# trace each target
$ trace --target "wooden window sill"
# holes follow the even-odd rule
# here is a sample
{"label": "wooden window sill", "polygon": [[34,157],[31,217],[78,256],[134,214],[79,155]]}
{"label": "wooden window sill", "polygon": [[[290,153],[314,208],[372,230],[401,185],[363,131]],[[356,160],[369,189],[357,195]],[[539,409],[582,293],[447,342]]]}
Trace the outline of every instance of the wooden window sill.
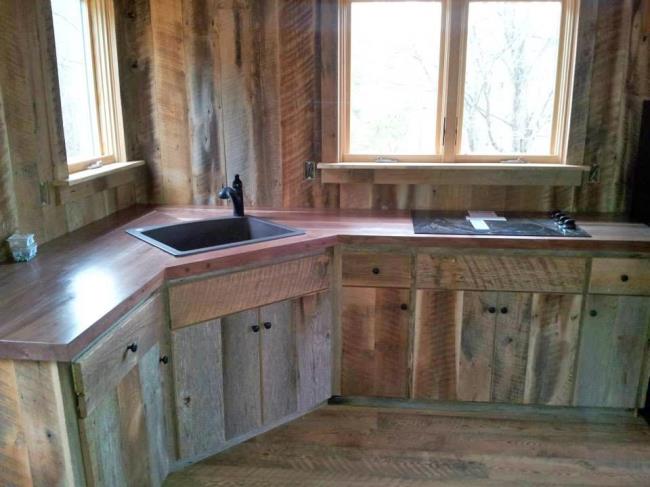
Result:
{"label": "wooden window sill", "polygon": [[73,186],[97,179],[102,178],[121,172],[133,169],[145,165],[145,161],[141,160],[137,161],[133,161],[107,164],[101,167],[94,169],[87,169],[72,173],[64,180],[57,180],[52,183],[56,186]]}
{"label": "wooden window sill", "polygon": [[356,162],[354,163],[319,163],[317,167],[322,171],[322,183],[410,184],[456,185],[517,186],[578,186],[582,184],[584,174],[589,170],[589,166],[539,163],[412,163],[390,163]]}

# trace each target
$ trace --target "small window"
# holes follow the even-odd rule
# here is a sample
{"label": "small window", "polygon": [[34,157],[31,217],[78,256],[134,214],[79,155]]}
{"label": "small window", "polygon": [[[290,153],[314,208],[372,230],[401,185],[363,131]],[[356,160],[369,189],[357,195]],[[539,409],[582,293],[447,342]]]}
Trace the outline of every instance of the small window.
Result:
{"label": "small window", "polygon": [[105,164],[124,159],[123,149],[122,120],[115,52],[114,28],[111,13],[113,6],[111,1],[73,0],[51,0],[62,116],[66,150],[70,172],[82,170],[98,162]]}
{"label": "small window", "polygon": [[379,158],[400,161],[461,162],[489,162],[519,158],[534,162],[565,162],[577,22],[577,0],[342,0],[341,125],[340,159],[345,162],[372,161]]}

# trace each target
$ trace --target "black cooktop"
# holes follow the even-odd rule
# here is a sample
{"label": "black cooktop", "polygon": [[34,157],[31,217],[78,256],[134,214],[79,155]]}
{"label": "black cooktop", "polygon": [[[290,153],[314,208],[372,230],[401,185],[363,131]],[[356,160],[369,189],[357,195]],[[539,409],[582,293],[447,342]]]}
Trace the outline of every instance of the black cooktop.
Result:
{"label": "black cooktop", "polygon": [[512,236],[575,237],[590,237],[590,235],[579,227],[575,225],[575,221],[567,213],[556,211],[546,216],[526,216],[497,212],[498,217],[505,217],[506,221],[492,220],[483,220],[488,229],[478,229],[466,218],[470,215],[466,212],[446,212],[424,211],[412,211],[412,217],[415,234],[477,235]]}

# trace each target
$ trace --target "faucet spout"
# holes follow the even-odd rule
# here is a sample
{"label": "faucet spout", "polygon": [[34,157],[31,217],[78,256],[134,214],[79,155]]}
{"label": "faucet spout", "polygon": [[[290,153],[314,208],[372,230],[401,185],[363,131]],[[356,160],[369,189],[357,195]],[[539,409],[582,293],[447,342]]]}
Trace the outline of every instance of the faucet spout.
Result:
{"label": "faucet spout", "polygon": [[220,199],[231,199],[233,203],[233,210],[234,216],[243,217],[244,215],[244,208],[243,185],[239,175],[235,175],[232,185],[232,187],[228,186],[222,188],[218,195]]}

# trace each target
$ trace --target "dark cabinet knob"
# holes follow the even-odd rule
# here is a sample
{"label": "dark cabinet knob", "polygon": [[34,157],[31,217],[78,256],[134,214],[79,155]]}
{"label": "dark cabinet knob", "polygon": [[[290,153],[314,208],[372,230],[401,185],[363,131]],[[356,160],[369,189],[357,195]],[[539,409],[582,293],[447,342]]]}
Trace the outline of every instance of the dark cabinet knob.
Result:
{"label": "dark cabinet knob", "polygon": [[258,325],[252,325],[251,328],[254,333],[258,333],[260,330],[260,326]]}
{"label": "dark cabinet knob", "polygon": [[408,310],[408,304],[404,303],[402,303],[400,307],[402,311],[403,310]]}
{"label": "dark cabinet knob", "polygon": [[272,327],[272,323],[270,322],[267,322],[263,323],[264,328],[267,330],[271,329]]}
{"label": "dark cabinet knob", "polygon": [[503,314],[507,314],[508,312],[508,308],[506,307],[502,307],[500,310],[501,313]]}
{"label": "dark cabinet knob", "polygon": [[494,306],[490,306],[488,309],[488,311],[491,315],[492,314],[496,313],[496,308]]}
{"label": "dark cabinet knob", "polygon": [[128,346],[127,347],[127,351],[130,351],[134,353],[137,352],[138,348],[138,347],[137,343],[132,343]]}
{"label": "dark cabinet knob", "polygon": [[169,363],[169,357],[166,355],[160,357],[159,362],[165,365]]}
{"label": "dark cabinet knob", "polygon": [[626,282],[629,281],[629,276],[626,274],[622,274],[620,278],[622,282]]}
{"label": "dark cabinet knob", "polygon": [[598,314],[599,313],[595,310],[590,310],[589,314],[590,314],[591,317],[596,317]]}
{"label": "dark cabinet knob", "polygon": [[372,273],[376,275],[380,274],[380,269],[377,267],[375,267],[372,269]]}

